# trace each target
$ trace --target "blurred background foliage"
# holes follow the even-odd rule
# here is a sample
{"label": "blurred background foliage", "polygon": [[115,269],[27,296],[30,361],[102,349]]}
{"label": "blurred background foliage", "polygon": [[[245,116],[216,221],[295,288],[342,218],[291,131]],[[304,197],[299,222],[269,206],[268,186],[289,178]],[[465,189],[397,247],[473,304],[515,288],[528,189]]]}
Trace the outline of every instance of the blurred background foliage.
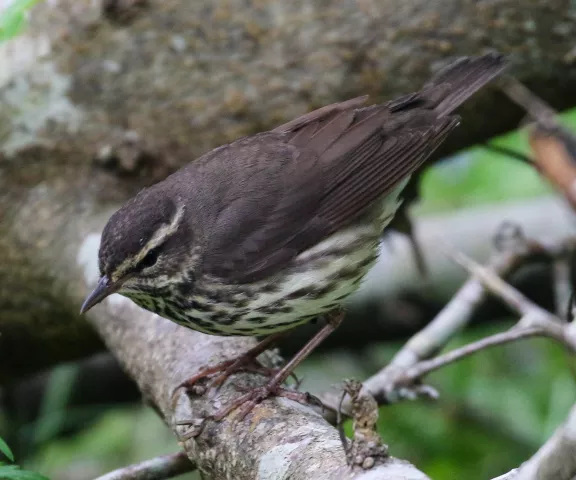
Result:
{"label": "blurred background foliage", "polygon": [[[390,447],[391,454],[413,462],[433,479],[456,479],[481,480],[499,475],[517,466],[534,452],[564,419],[575,399],[576,389],[572,373],[567,367],[565,352],[555,344],[539,339],[488,350],[434,373],[428,379],[441,393],[440,401],[405,403],[381,408],[379,430]],[[18,446],[16,462],[55,480],[88,480],[113,469],[177,450],[178,446],[174,437],[150,408],[140,404],[131,406],[100,405],[87,412],[79,408],[66,408],[70,389],[79,369],[70,364],[53,368],[39,418],[32,424],[17,425],[0,410],[0,437],[10,437]],[[530,166],[476,146],[437,164],[423,175],[422,199],[413,209],[417,216],[491,203],[496,203],[551,194],[551,189]],[[365,378],[383,366],[401,346],[401,342],[375,344],[361,352],[342,351],[325,352],[309,360],[299,372],[304,378],[303,388],[315,393],[334,387],[345,377]],[[0,2],[0,42],[16,35],[24,27],[26,11],[39,0],[15,0],[7,7]],[[498,325],[476,327],[461,334],[448,348],[461,345],[506,328],[504,321]],[[524,134],[519,130],[492,141],[496,144],[528,154],[528,147]],[[94,409],[102,413],[96,420],[72,435],[59,435],[66,425],[81,426]],[[562,115],[566,126],[576,129],[576,109]],[[39,479],[13,469],[10,477],[0,470],[0,478]],[[179,478],[198,479],[197,474],[192,473]]]}

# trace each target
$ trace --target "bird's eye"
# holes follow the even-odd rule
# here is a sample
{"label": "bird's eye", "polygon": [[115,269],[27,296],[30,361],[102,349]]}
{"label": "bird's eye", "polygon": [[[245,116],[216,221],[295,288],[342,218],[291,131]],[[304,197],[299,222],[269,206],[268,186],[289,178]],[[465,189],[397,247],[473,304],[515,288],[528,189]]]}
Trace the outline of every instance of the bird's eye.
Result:
{"label": "bird's eye", "polygon": [[150,250],[145,256],[138,264],[139,269],[143,269],[148,268],[154,265],[157,261],[159,257],[161,249],[161,245],[158,245]]}

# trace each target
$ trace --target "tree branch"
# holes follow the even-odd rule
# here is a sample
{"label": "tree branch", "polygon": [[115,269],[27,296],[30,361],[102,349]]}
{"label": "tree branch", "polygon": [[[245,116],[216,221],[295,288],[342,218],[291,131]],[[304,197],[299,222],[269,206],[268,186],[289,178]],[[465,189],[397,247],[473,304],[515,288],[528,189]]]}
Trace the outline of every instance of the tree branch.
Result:
{"label": "tree branch", "polygon": [[[438,392],[428,386],[417,383],[426,375],[440,368],[486,348],[536,336],[550,337],[563,344],[571,351],[576,351],[576,338],[574,324],[568,324],[535,304],[513,287],[500,279],[494,269],[505,275],[531,256],[537,254],[544,254],[554,258],[563,257],[573,245],[573,238],[557,244],[546,244],[526,240],[522,234],[514,230],[515,236],[507,239],[497,234],[498,241],[504,249],[492,257],[490,268],[482,267],[462,253],[452,253],[452,257],[473,275],[439,314],[427,326],[412,337],[394,357],[390,363],[379,372],[364,382],[365,388],[381,403],[393,403],[405,399],[414,399],[420,395],[436,397]],[[490,291],[520,314],[521,318],[515,326],[508,331],[488,337],[428,360],[444,347],[454,335],[464,327],[485,295],[486,290]],[[334,410],[338,404],[336,396],[329,393],[322,397],[324,402]],[[344,410],[349,412],[350,404],[344,403]]]}
{"label": "tree branch", "polygon": [[457,253],[453,257],[468,270],[478,277],[482,282],[485,288],[509,305],[513,309],[522,316],[517,325],[520,328],[536,328],[541,329],[543,334],[552,338],[562,343],[572,352],[576,352],[576,338],[570,328],[570,324],[568,324],[561,319],[538,306],[513,287],[505,282],[490,270],[483,267],[461,253]]}
{"label": "tree branch", "polygon": [[[54,293],[47,285],[56,277],[50,266],[39,270],[27,260],[31,239],[43,242],[41,223],[34,235],[16,246],[10,238],[11,223],[28,191],[40,192],[43,183],[61,182],[60,189],[68,182],[78,209],[86,208],[85,191],[98,194],[94,203],[112,209],[133,192],[216,145],[277,124],[312,108],[368,92],[375,102],[420,88],[434,69],[455,56],[476,54],[493,47],[516,56],[513,72],[556,106],[576,104],[576,92],[568,87],[576,74],[561,53],[572,49],[571,37],[559,35],[551,52],[548,32],[560,17],[566,26],[574,23],[568,5],[541,0],[520,5],[511,0],[491,4],[446,0],[440,6],[421,0],[399,9],[389,0],[368,7],[346,0],[328,8],[309,0],[288,2],[273,0],[262,6],[238,0],[206,6],[181,0],[151,3],[120,26],[98,2],[65,0],[58,2],[42,2],[32,11],[31,24],[22,35],[0,46],[0,101],[5,107],[0,114],[1,195],[0,216],[2,276],[11,279],[0,292],[0,320],[4,334],[0,339],[0,366],[10,364],[9,371],[0,371],[1,382],[61,361],[76,359],[102,349],[102,344],[77,314],[77,308],[63,292]],[[500,101],[498,92],[489,89],[463,109],[464,123],[443,154],[515,127],[520,114],[513,104]],[[528,38],[541,61],[523,48]],[[59,200],[55,198],[49,214],[57,214]],[[524,31],[529,18],[534,29]],[[326,36],[325,22],[329,22],[331,34]],[[66,230],[65,218],[58,225]]]}
{"label": "tree branch", "polygon": [[[373,376],[365,382],[366,388],[382,403],[393,403],[400,400],[397,394],[409,393],[406,391],[400,391],[396,388],[400,384],[400,379],[405,377],[408,370],[412,369],[422,361],[434,355],[440,350],[459,332],[467,325],[476,309],[485,297],[485,291],[480,281],[472,276],[458,291],[436,317],[425,327],[414,335],[393,358],[389,364],[380,372]],[[515,252],[507,252],[496,255],[491,262],[493,266],[503,273],[509,272],[518,262],[532,252],[527,246],[523,249]]]}
{"label": "tree branch", "polygon": [[99,477],[94,480],[166,480],[195,470],[195,466],[183,452],[162,456],[136,464],[121,468]]}
{"label": "tree branch", "polygon": [[536,124],[529,129],[529,141],[532,152],[533,159],[532,163],[544,178],[548,179],[553,186],[562,193],[567,202],[571,205],[572,209],[576,209],[576,169],[574,165],[576,152],[576,138],[570,130],[564,128],[554,109],[517,80],[508,76],[500,79],[500,85],[505,94],[513,101],[526,110],[528,117]]}
{"label": "tree branch", "polygon": [[[316,106],[367,92],[376,101],[418,89],[429,78],[433,64],[445,63],[449,57],[479,53],[489,46],[508,52],[522,52],[528,39],[532,51],[519,55],[515,74],[532,81],[554,104],[568,106],[576,103],[576,92],[570,86],[576,75],[561,53],[572,49],[572,36],[559,34],[553,50],[549,48],[549,28],[560,18],[574,25],[569,5],[540,0],[524,5],[508,0],[493,3],[450,0],[439,5],[420,0],[400,9],[393,1],[366,6],[347,0],[330,8],[308,0],[289,2],[274,0],[263,6],[238,0],[205,4],[178,0],[153,3],[120,28],[99,2],[67,0],[41,3],[33,12],[27,33],[0,48],[0,87],[2,144],[0,148],[0,251],[3,279],[0,300],[2,328],[0,355],[11,371],[30,372],[56,362],[86,356],[102,347],[76,310],[97,273],[95,262],[100,231],[109,214],[131,193],[213,147],[243,135],[270,127]],[[277,478],[284,475],[292,479],[364,477],[422,479],[427,477],[408,464],[393,460],[368,472],[350,472],[336,430],[310,409],[283,400],[267,400],[244,421],[207,422],[196,437],[183,443],[187,455],[195,460],[200,471],[213,478]],[[206,364],[230,357],[252,345],[252,340],[208,337],[185,329],[139,309],[125,299],[115,297],[89,315],[90,321],[150,402],[169,424],[201,418],[215,407],[208,398],[172,393],[179,383]],[[463,111],[466,127],[459,130],[443,153],[503,132],[517,124],[518,110],[504,104],[494,92],[475,99]],[[236,375],[216,399],[226,403],[241,389],[262,380],[252,375]],[[538,19],[534,29],[526,33],[526,19]],[[331,24],[330,35],[319,25]]]}
{"label": "tree branch", "polygon": [[576,475],[576,404],[572,408],[565,423],[559,427],[546,443],[533,455],[533,457],[516,469],[493,480],[573,480]]}
{"label": "tree branch", "polygon": [[[563,128],[556,116],[556,112],[537,96],[517,81],[509,78],[504,82],[503,88],[507,95],[524,108],[536,123],[536,127],[531,130],[529,139],[535,159],[534,164],[543,175],[559,190],[574,209],[576,205],[574,190],[576,171],[574,167],[576,139],[573,133]],[[520,330],[522,325],[527,329],[531,325],[536,325],[554,338],[562,342],[574,353],[576,344],[576,318],[570,304],[574,294],[570,279],[570,267],[565,255],[557,257],[554,266],[554,277],[556,301],[556,309],[562,317],[567,310],[566,321],[573,320],[569,323],[565,323],[559,318],[542,311],[508,285],[503,282],[489,270],[484,269],[466,258],[461,258],[466,267],[479,275],[485,286],[516,310],[525,315],[518,323]],[[499,477],[494,480],[573,480],[576,476],[576,405],[574,405],[565,422],[539,450],[534,456],[519,468]]]}
{"label": "tree branch", "polygon": [[514,328],[508,331],[489,336],[482,339],[433,358],[429,360],[420,361],[415,365],[404,372],[403,378],[406,383],[411,384],[432,372],[480,351],[495,346],[502,345],[527,338],[539,336],[548,336],[548,332],[545,329],[537,327],[529,327],[527,328]]}
{"label": "tree branch", "polygon": [[[176,431],[188,456],[195,461],[201,471],[215,478],[253,479],[257,477],[270,478],[287,475],[294,479],[364,478],[364,470],[350,470],[337,431],[312,409],[285,399],[270,399],[257,406],[247,418],[240,421],[232,414],[220,423],[204,419],[247,389],[265,381],[260,376],[245,373],[233,376],[212,401],[208,395],[189,396],[182,388],[173,394],[178,385],[207,364],[233,358],[254,343],[254,339],[214,337],[191,331],[141,309],[124,297],[114,295],[89,314],[90,320],[131,377],[135,379],[146,399]],[[407,463],[391,459],[366,472],[366,476],[378,472],[379,478],[392,478],[401,469],[406,478],[423,479],[428,478]],[[86,243],[96,246],[88,237],[84,242],[81,258],[92,259],[92,263],[84,263],[84,278],[95,272],[96,251],[88,251]],[[176,426],[183,423],[191,426]]]}

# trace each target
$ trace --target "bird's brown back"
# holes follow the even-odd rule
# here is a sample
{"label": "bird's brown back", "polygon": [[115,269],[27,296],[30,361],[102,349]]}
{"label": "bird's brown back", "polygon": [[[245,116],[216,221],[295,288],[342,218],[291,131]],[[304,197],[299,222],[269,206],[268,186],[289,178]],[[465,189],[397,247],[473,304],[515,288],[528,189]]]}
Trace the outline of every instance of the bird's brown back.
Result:
{"label": "bird's brown back", "polygon": [[279,271],[300,253],[363,217],[377,201],[381,199],[421,165],[442,142],[459,121],[452,111],[503,70],[505,63],[500,55],[488,55],[477,58],[464,58],[440,73],[420,91],[383,104],[362,108],[366,96],[327,106],[298,118],[271,131],[244,138],[210,152],[154,187],[185,206],[195,244],[202,245],[202,273],[218,277],[225,282],[245,283],[260,280]]}

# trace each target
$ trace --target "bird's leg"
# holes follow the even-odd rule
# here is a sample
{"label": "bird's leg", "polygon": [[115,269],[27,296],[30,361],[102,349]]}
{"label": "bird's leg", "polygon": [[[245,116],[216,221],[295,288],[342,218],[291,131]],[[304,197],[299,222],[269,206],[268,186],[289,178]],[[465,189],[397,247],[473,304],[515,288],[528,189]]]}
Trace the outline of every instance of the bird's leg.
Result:
{"label": "bird's leg", "polygon": [[327,324],[319,331],[310,340],[291,360],[272,377],[266,385],[255,388],[233,401],[227,406],[215,413],[212,417],[217,421],[221,420],[234,410],[241,407],[238,418],[243,419],[259,402],[272,395],[286,397],[304,403],[309,403],[313,398],[310,394],[283,389],[281,386],[299,364],[323,341],[340,325],[343,319],[344,314],[341,310],[328,315],[327,320]]}
{"label": "bird's leg", "polygon": [[210,383],[210,388],[218,387],[222,385],[230,375],[240,371],[250,371],[266,375],[270,375],[277,370],[266,368],[256,360],[258,356],[274,344],[281,338],[285,336],[286,332],[280,332],[269,336],[262,340],[255,346],[235,359],[229,360],[203,369],[180,384],[178,388],[184,387],[189,391],[193,389],[197,382],[214,374],[221,373]]}

